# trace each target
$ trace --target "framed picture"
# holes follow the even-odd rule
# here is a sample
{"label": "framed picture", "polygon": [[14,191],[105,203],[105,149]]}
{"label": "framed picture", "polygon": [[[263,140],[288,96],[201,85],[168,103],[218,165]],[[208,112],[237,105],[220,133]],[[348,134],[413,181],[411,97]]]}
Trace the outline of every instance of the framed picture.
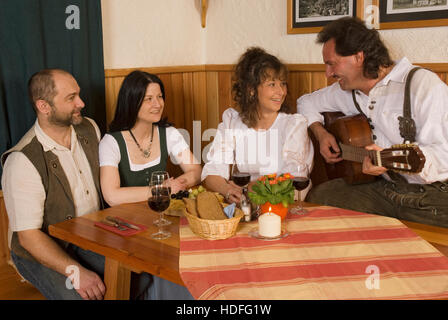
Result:
{"label": "framed picture", "polygon": [[375,2],[379,3],[379,25],[380,29],[411,28],[420,27],[443,26],[448,26],[448,0],[384,0],[378,1]]}
{"label": "framed picture", "polygon": [[353,17],[357,15],[357,0],[287,0],[287,34],[313,33],[317,33],[328,23],[339,18],[348,16]]}

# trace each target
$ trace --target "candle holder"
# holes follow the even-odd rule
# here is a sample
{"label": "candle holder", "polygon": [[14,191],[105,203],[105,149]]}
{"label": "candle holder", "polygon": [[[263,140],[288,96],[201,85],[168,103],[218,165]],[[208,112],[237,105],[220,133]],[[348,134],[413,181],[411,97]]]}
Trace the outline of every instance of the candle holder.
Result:
{"label": "candle holder", "polygon": [[252,237],[261,240],[269,241],[272,240],[278,240],[283,238],[289,235],[285,227],[282,222],[282,220],[279,215],[269,211],[269,212],[263,214],[258,217],[258,226],[250,231],[249,234]]}

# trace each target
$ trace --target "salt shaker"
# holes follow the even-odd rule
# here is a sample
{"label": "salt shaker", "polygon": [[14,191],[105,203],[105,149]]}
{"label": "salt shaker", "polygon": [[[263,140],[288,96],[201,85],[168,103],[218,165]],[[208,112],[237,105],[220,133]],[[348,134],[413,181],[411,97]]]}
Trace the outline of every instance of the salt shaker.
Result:
{"label": "salt shaker", "polygon": [[248,222],[251,221],[251,207],[250,202],[245,199],[244,198],[241,202],[241,210],[243,211],[244,215],[244,221]]}

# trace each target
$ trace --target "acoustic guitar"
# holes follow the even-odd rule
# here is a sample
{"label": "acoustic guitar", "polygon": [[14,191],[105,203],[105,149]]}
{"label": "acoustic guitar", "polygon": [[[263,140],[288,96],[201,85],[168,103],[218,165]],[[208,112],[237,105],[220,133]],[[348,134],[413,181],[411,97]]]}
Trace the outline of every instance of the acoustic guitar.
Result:
{"label": "acoustic guitar", "polygon": [[421,150],[415,144],[405,144],[395,145],[387,149],[380,151],[369,151],[364,148],[366,145],[373,144],[372,135],[369,123],[366,117],[360,114],[352,116],[346,116],[342,113],[338,112],[328,112],[323,113],[325,121],[325,128],[334,135],[341,150],[341,156],[344,160],[334,164],[326,164],[328,176],[332,179],[342,177],[348,184],[356,184],[372,182],[377,176],[362,174],[362,162],[367,155],[374,165],[383,167],[401,173],[420,173],[425,163],[425,158]]}

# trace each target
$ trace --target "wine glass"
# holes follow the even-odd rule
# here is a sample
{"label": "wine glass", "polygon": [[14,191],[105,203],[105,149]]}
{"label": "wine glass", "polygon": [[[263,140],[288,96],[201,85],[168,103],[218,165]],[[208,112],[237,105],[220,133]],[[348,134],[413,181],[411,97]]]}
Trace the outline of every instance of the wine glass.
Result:
{"label": "wine glass", "polygon": [[238,166],[235,162],[232,166],[231,179],[235,184],[243,188],[243,196],[246,197],[247,189],[247,185],[249,184],[251,175],[247,172],[241,172],[238,168]]}
{"label": "wine glass", "polygon": [[[170,201],[170,196],[167,191],[167,188],[159,185],[152,185],[151,188],[151,194],[148,200],[148,204],[151,209],[159,213],[160,219],[164,218],[163,217],[163,212],[169,207]],[[154,239],[160,240],[168,238],[171,236],[171,233],[162,229],[163,225],[158,224],[159,228],[158,232],[151,235]]]}
{"label": "wine glass", "polygon": [[[151,184],[154,188],[154,186],[159,186],[159,188],[164,188],[162,189],[154,189],[158,191],[157,192],[166,194],[170,199],[171,191],[171,189],[169,176],[168,172],[164,171],[156,171],[152,173],[151,178]],[[160,227],[170,225],[172,221],[166,220],[168,219],[163,218],[163,212],[168,208],[165,208],[160,214],[159,212],[160,218],[154,221],[154,224]],[[169,202],[168,205],[169,207]]]}
{"label": "wine glass", "polygon": [[301,198],[301,191],[307,188],[309,184],[310,181],[309,176],[309,170],[307,165],[305,164],[299,164],[297,168],[298,174],[298,175],[293,178],[293,184],[294,188],[298,191],[298,205],[290,209],[289,212],[292,214],[299,215],[303,215],[309,212],[304,208],[303,209]]}

